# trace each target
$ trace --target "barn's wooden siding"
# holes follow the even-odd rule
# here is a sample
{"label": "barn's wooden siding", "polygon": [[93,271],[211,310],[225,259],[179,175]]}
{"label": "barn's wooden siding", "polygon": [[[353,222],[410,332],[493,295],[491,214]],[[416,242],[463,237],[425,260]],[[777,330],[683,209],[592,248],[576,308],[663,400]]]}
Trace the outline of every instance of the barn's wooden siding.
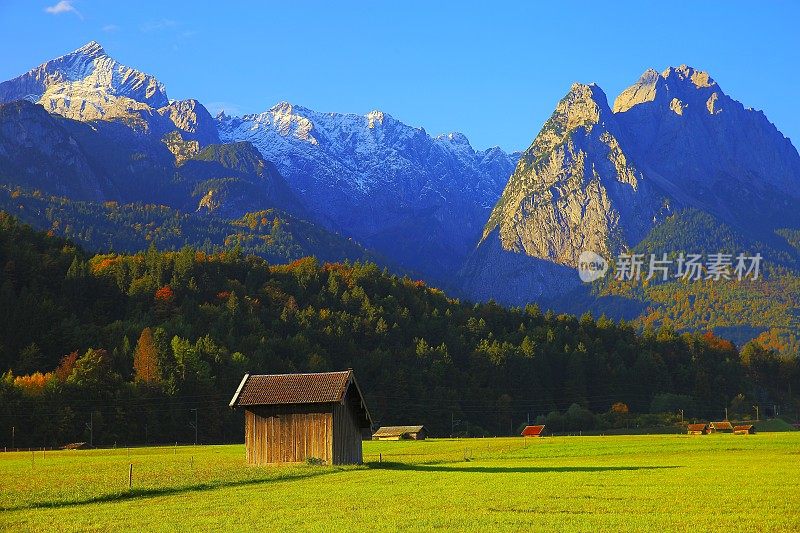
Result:
{"label": "barn's wooden siding", "polygon": [[318,458],[329,464],[333,459],[333,444],[334,438],[332,404],[307,404],[303,405],[253,406],[246,409],[245,420],[245,443],[248,463],[255,464],[302,462],[310,458]]}
{"label": "barn's wooden siding", "polygon": [[359,422],[356,415],[357,411],[353,407],[351,403],[353,396],[349,395],[345,402],[334,405],[333,410],[334,443],[333,452],[333,460],[334,464],[359,464],[363,462],[362,449],[362,434]]}

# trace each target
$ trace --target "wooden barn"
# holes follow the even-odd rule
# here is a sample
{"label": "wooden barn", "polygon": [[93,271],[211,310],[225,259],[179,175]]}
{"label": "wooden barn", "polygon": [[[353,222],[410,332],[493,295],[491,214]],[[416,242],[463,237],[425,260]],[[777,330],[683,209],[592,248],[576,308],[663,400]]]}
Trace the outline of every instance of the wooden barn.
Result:
{"label": "wooden barn", "polygon": [[729,421],[725,420],[726,421],[714,422],[710,422],[708,430],[709,433],[718,433],[716,432],[725,433],[729,433],[733,432],[733,425]]}
{"label": "wooden barn", "polygon": [[543,433],[545,426],[543,425],[527,425],[521,433],[521,436],[526,437],[541,437]]}
{"label": "wooden barn", "polygon": [[271,375],[245,375],[230,403],[231,408],[245,408],[245,440],[247,461],[252,464],[293,463],[316,459],[328,464],[360,464],[362,460],[362,431],[371,427],[371,418],[352,370],[338,372]]}
{"label": "wooden barn", "polygon": [[733,428],[734,435],[741,435],[754,434],[755,430],[753,425],[738,425]]}
{"label": "wooden barn", "polygon": [[687,429],[687,434],[692,435],[703,435],[708,433],[709,429],[708,424],[704,423],[696,423],[692,424],[688,424]]}
{"label": "wooden barn", "polygon": [[422,440],[426,439],[428,433],[425,427],[421,425],[415,426],[384,426],[379,428],[372,436],[372,440]]}

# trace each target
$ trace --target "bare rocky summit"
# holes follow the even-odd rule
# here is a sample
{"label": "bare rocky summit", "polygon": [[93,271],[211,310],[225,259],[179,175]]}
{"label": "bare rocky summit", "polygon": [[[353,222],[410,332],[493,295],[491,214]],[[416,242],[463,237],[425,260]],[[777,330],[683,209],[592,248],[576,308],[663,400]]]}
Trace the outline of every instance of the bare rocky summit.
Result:
{"label": "bare rocky summit", "polygon": [[[523,303],[541,297],[555,296],[580,283],[576,275],[556,282],[552,275],[556,265],[575,267],[581,251],[592,251],[610,257],[637,244],[668,215],[682,208],[697,208],[748,232],[771,232],[780,227],[796,227],[800,221],[796,208],[800,193],[800,158],[795,148],[760,111],[748,109],[725,94],[709,74],[684,65],[663,71],[647,70],[635,84],[619,94],[611,110],[604,93],[595,85],[574,84],[520,159],[484,229],[480,243],[462,271],[462,282],[468,294],[478,298],[490,297],[510,303]],[[509,255],[521,255],[546,261],[509,269],[509,265],[523,264]]]}

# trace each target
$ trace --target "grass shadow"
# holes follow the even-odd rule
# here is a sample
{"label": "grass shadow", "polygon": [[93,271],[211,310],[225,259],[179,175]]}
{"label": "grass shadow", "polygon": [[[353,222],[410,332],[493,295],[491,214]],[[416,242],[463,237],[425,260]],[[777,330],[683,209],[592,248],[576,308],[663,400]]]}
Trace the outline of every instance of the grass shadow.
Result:
{"label": "grass shadow", "polygon": [[345,471],[345,470],[322,467],[308,472],[298,474],[265,479],[250,479],[199,483],[191,485],[172,487],[139,488],[94,496],[82,499],[58,501],[41,501],[16,506],[0,507],[0,511],[5,512],[26,510],[58,508],[124,501],[145,498],[215,490],[227,488],[281,483],[328,475]]}
{"label": "grass shadow", "polygon": [[368,468],[394,470],[406,470],[424,472],[461,472],[494,474],[517,473],[562,473],[632,471],[669,469],[682,468],[676,465],[656,466],[566,466],[562,467],[550,466],[516,466],[512,467],[494,466],[467,466],[463,467],[440,464],[414,464],[391,462],[384,462],[367,464]]}

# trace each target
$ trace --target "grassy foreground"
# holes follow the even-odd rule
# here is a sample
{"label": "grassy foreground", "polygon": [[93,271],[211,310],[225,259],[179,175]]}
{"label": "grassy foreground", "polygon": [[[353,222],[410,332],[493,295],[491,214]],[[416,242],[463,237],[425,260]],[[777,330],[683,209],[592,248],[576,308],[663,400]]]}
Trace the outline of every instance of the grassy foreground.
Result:
{"label": "grassy foreground", "polygon": [[[461,530],[691,530],[800,530],[800,433],[767,433],[750,436],[717,435],[690,437],[681,435],[547,438],[539,440],[512,438],[364,443],[367,465],[355,467],[294,466],[246,467],[243,446],[170,447],[85,451],[0,454],[0,528],[17,531],[68,530],[269,530],[390,530],[451,528]],[[133,464],[133,490],[128,490],[129,464]]]}

